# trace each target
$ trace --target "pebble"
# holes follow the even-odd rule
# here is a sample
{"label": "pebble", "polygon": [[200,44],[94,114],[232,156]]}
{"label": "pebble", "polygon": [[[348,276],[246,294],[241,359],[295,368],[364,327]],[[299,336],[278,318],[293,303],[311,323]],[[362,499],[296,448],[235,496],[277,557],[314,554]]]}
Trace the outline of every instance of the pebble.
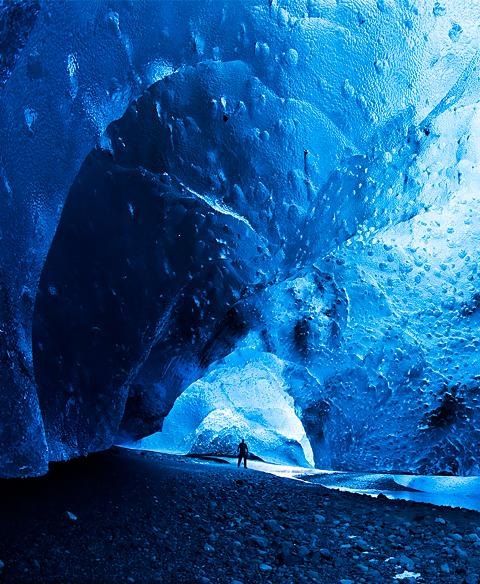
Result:
{"label": "pebble", "polygon": [[255,545],[262,548],[267,548],[268,546],[268,540],[265,538],[253,535],[253,536],[248,537],[246,541],[250,545]]}
{"label": "pebble", "polygon": [[357,548],[358,549],[362,551],[368,551],[371,549],[369,545],[361,538],[357,538],[355,544]]}
{"label": "pebble", "polygon": [[475,533],[471,533],[466,537],[468,537],[470,541],[475,542],[480,541],[480,540],[479,536]]}
{"label": "pebble", "polygon": [[324,559],[331,559],[333,558],[333,554],[327,549],[325,548],[321,548],[319,551],[321,555]]}
{"label": "pebble", "polygon": [[452,533],[450,537],[455,540],[458,541],[463,541],[463,539],[461,535],[457,533]]}
{"label": "pebble", "polygon": [[310,552],[310,551],[306,546],[302,545],[298,547],[297,551],[298,555],[302,557],[306,557]]}
{"label": "pebble", "polygon": [[242,547],[242,544],[238,541],[235,540],[230,542],[228,547],[233,551],[239,552]]}
{"label": "pebble", "polygon": [[272,519],[265,522],[265,529],[269,532],[276,534],[280,533],[283,529],[275,520]]}
{"label": "pebble", "polygon": [[412,559],[404,555],[400,555],[397,560],[400,565],[408,570],[413,570],[414,568],[414,563]]}
{"label": "pebble", "polygon": [[[238,474],[227,469],[225,480],[209,469],[204,479],[201,474],[192,481],[184,472],[182,487],[164,489],[171,505],[168,520],[161,513],[142,521],[142,536],[137,536],[131,554],[143,554],[146,569],[150,569],[151,579],[142,578],[141,572],[129,572],[138,581],[219,583],[228,584],[272,583],[283,584],[387,584],[417,582],[421,572],[423,582],[453,584],[478,584],[480,535],[479,519],[472,514],[462,516],[464,511],[442,510],[445,518],[437,516],[432,507],[385,500],[379,506],[358,495],[337,495],[301,486],[292,492],[274,478],[241,476],[243,483],[240,490]],[[71,544],[51,539],[55,542],[51,559],[38,565],[33,558],[42,558],[44,549],[39,547],[24,562],[40,579],[51,563],[64,558]],[[8,567],[21,563],[5,548],[2,555],[8,558]],[[81,525],[91,521],[88,514],[81,511]],[[69,513],[65,511],[56,518],[64,522]],[[157,490],[158,500],[166,498]],[[322,513],[312,513],[312,509],[321,509]],[[115,538],[121,532],[114,529]],[[175,501],[170,497],[175,491]],[[191,565],[190,572],[184,568]]]}
{"label": "pebble", "polygon": [[442,564],[440,568],[443,573],[450,573],[450,569],[448,564],[446,563],[444,564]]}

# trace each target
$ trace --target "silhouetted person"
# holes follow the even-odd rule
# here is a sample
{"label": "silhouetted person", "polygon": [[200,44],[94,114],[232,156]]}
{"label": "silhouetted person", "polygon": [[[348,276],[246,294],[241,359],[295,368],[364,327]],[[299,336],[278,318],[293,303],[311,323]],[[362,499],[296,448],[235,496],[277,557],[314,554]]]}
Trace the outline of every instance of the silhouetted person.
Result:
{"label": "silhouetted person", "polygon": [[240,467],[241,461],[243,457],[244,463],[244,467],[247,468],[247,459],[248,447],[243,438],[242,441],[238,446],[237,448],[238,456],[238,467]]}

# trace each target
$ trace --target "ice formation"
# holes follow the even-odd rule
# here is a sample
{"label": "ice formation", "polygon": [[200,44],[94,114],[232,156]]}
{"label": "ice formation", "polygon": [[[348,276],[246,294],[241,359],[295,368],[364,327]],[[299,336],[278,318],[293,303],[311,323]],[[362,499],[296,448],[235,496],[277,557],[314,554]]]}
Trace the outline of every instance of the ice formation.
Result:
{"label": "ice formation", "polygon": [[228,357],[219,361],[199,380],[191,385],[177,400],[165,420],[161,431],[139,441],[136,447],[173,453],[235,456],[237,446],[244,437],[248,445],[250,452],[270,462],[307,466],[314,466],[312,450],[304,429],[296,414],[294,400],[289,394],[283,378],[284,362],[270,353],[260,353],[254,347],[256,343],[255,334],[251,333]]}
{"label": "ice formation", "polygon": [[[185,388],[228,376],[225,362],[235,369],[274,370],[280,402],[285,391],[307,435],[316,465],[356,469],[391,469],[468,474],[479,473],[477,327],[480,294],[477,290],[479,100],[478,13],[474,2],[375,0],[333,2],[329,0],[230,2],[59,2],[14,0],[0,4],[1,49],[0,88],[1,297],[0,301],[1,461],[2,477],[45,473],[49,461],[69,458],[154,433]],[[237,400],[237,408],[213,408],[199,423],[211,443],[221,434],[220,424],[246,419]],[[278,431],[279,420],[254,420],[269,436]],[[298,424],[292,439],[303,441]]]}

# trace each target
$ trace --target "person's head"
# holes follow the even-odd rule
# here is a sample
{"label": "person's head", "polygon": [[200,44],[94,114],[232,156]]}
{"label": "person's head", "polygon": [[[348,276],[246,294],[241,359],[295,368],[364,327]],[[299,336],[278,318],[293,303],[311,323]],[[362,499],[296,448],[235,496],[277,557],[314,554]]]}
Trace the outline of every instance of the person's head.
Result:
{"label": "person's head", "polygon": [[242,443],[246,442],[245,441],[244,437],[243,439],[242,437]]}

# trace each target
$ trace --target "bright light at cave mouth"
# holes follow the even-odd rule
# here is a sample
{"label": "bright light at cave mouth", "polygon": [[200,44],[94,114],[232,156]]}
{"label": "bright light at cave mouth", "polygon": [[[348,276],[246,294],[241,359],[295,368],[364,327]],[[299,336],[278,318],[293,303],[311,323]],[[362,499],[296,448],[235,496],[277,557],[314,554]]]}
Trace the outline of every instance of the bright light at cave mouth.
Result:
{"label": "bright light at cave mouth", "polygon": [[1,477],[45,474],[49,463],[140,440],[157,440],[183,452],[221,452],[246,434],[259,455],[276,462],[330,469],[480,475],[479,351],[480,127],[479,41],[477,5],[449,0],[406,4],[401,0],[330,3],[326,0],[132,3],[46,2],[1,3],[0,16],[6,46],[0,65],[0,194],[2,198],[0,283]]}

